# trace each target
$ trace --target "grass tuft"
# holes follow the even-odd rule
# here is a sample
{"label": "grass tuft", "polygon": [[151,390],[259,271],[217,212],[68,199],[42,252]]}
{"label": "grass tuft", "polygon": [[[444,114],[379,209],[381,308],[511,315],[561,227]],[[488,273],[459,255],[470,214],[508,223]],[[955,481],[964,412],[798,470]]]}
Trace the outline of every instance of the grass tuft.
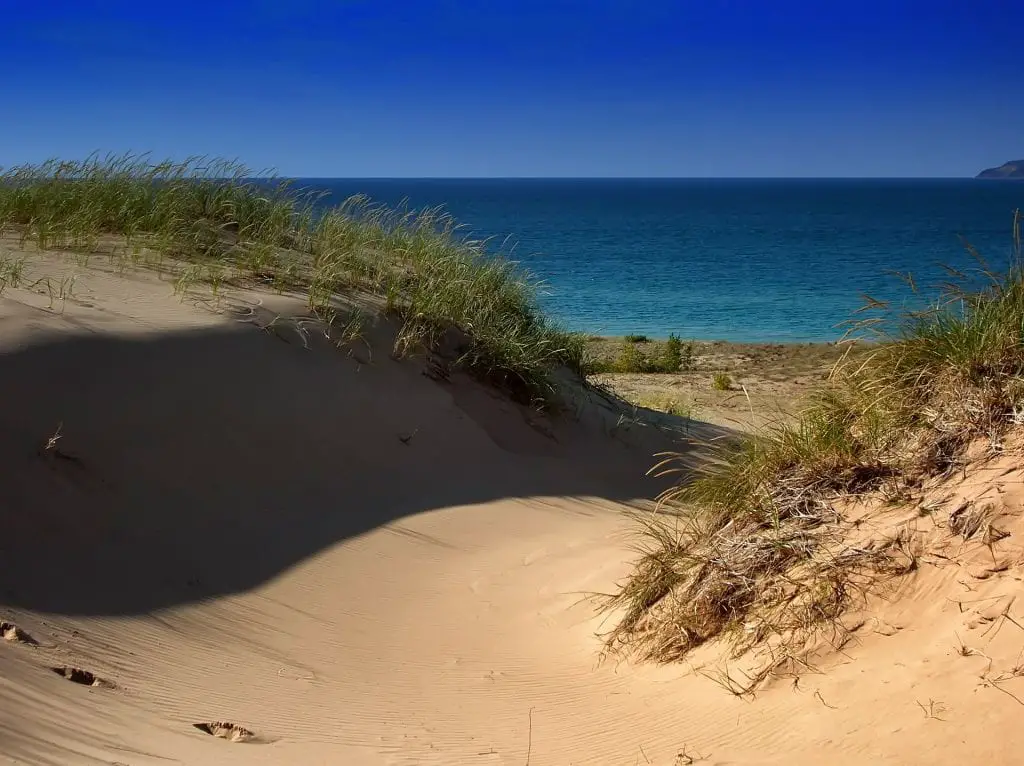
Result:
{"label": "grass tuft", "polygon": [[[288,181],[274,177],[253,180],[251,170],[234,162],[200,157],[180,162],[151,162],[147,156],[122,155],[74,161],[56,160],[12,168],[0,175],[0,233],[14,233],[25,247],[70,250],[87,255],[107,249],[124,263],[175,264],[177,290],[182,291],[199,282],[219,292],[225,284],[241,282],[307,292],[311,310],[326,316],[338,297],[358,290],[380,296],[391,314],[401,320],[396,352],[408,354],[455,345],[453,362],[506,389],[522,401],[544,407],[556,403],[557,394],[551,373],[559,365],[582,371],[583,338],[551,326],[537,306],[535,282],[512,262],[488,252],[488,243],[466,237],[450,216],[439,210],[389,210],[358,195],[326,210],[320,194],[297,189]],[[0,289],[15,282],[9,263],[0,270]]]}
{"label": "grass tuft", "polygon": [[727,373],[723,372],[717,372],[712,379],[712,387],[718,391],[728,391],[732,389],[733,383],[731,376]]}
{"label": "grass tuft", "polygon": [[628,335],[624,337],[617,356],[610,359],[588,359],[584,365],[586,374],[612,373],[673,373],[689,369],[693,366],[695,355],[694,342],[684,343],[677,335],[671,334],[665,343],[653,344],[653,348],[641,348],[652,343],[646,336],[636,335]]}
{"label": "grass tuft", "polygon": [[[917,561],[908,537],[899,533],[891,539],[861,539],[842,513],[844,499],[877,492],[880,498],[898,497],[927,478],[950,473],[970,443],[982,438],[994,444],[1015,423],[1024,403],[1024,272],[1020,256],[1021,215],[1014,215],[1015,258],[1004,272],[980,268],[981,285],[965,276],[941,287],[940,298],[927,309],[856,322],[851,328],[880,341],[871,354],[837,363],[829,381],[794,425],[777,425],[755,436],[712,446],[714,460],[661,496],[659,513],[640,516],[640,556],[631,575],[603,604],[621,617],[607,639],[609,646],[655,661],[675,661],[709,640],[722,638],[738,653],[762,646],[770,658],[741,688],[749,690],[781,668],[805,662],[807,649],[823,636],[835,646],[849,637],[839,618],[886,578],[913,570]],[[948,528],[957,535],[993,539],[990,508],[963,507],[951,515]],[[657,468],[669,471],[673,456]]]}
{"label": "grass tuft", "polygon": [[25,258],[15,259],[5,256],[0,256],[0,296],[9,287],[15,288],[19,287],[24,278],[24,270]]}

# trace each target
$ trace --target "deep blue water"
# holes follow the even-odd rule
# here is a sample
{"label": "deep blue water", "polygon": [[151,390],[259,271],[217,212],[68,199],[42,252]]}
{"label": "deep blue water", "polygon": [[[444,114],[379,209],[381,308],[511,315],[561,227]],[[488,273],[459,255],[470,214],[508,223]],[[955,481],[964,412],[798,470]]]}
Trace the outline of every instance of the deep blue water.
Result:
{"label": "deep blue water", "polygon": [[335,203],[357,192],[392,206],[406,200],[411,207],[442,206],[477,236],[514,239],[513,258],[546,284],[541,299],[547,311],[568,328],[596,334],[642,333],[662,337],[673,331],[686,338],[784,342],[834,340],[843,334],[840,325],[863,303],[863,294],[899,302],[909,296],[908,288],[888,271],[912,272],[920,285],[934,284],[945,276],[940,264],[966,268],[976,265],[964,249],[959,236],[967,238],[993,266],[1006,266],[1012,254],[1011,224],[1014,208],[1024,208],[1024,183],[968,180],[387,180],[305,179],[298,186],[329,190]]}

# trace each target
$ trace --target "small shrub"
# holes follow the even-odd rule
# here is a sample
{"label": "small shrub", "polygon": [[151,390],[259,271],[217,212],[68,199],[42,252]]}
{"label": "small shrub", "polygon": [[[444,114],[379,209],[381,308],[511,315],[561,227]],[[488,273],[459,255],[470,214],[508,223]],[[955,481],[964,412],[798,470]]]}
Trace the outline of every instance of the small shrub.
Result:
{"label": "small shrub", "polygon": [[591,357],[589,357],[584,360],[582,371],[585,376],[616,372],[615,363],[607,360]]}
{"label": "small shrub", "polygon": [[733,383],[731,376],[728,373],[721,372],[714,374],[712,381],[712,386],[715,390],[722,391],[727,391],[731,390]]}
{"label": "small shrub", "polygon": [[623,344],[622,348],[614,366],[616,372],[627,373],[643,373],[651,371],[652,362],[643,351],[634,343],[626,339]]}
{"label": "small shrub", "polygon": [[612,359],[597,357],[592,357],[584,363],[585,374],[614,373],[648,374],[657,373],[672,373],[692,368],[694,356],[694,346],[693,342],[685,343],[673,333],[665,343],[655,345],[653,349],[646,350],[641,347],[641,343],[650,343],[645,336],[624,336],[617,355]]}
{"label": "small shrub", "polygon": [[669,337],[665,344],[660,357],[659,371],[669,373],[692,369],[695,354],[693,341],[685,344],[674,332]]}

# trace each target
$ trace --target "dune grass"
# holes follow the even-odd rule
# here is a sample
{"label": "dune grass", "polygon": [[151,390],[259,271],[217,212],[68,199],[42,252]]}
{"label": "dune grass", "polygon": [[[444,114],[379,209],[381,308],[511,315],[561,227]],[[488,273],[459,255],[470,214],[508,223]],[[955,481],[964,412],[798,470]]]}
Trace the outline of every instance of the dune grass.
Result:
{"label": "dune grass", "polygon": [[307,294],[310,309],[329,322],[335,318],[336,298],[359,291],[377,295],[402,324],[395,350],[405,354],[435,348],[445,339],[458,338],[456,363],[533,404],[550,407],[557,398],[550,372],[559,365],[581,370],[584,339],[551,326],[537,307],[535,282],[508,259],[487,253],[487,243],[465,237],[451,217],[437,209],[417,211],[391,210],[358,196],[326,209],[320,195],[296,189],[290,182],[273,177],[252,181],[253,172],[235,162],[202,158],[154,163],[144,156],[125,155],[74,161],[55,160],[12,168],[0,175],[0,233],[15,233],[24,245],[94,254],[112,245],[122,258],[137,262],[167,259],[179,272],[179,283],[205,282],[216,288],[226,283],[266,284]]}
{"label": "dune grass", "polygon": [[[897,312],[853,323],[852,334],[880,341],[869,355],[839,362],[824,387],[794,425],[780,425],[742,441],[712,446],[716,459],[697,476],[688,476],[661,497],[661,513],[638,517],[642,530],[639,559],[631,575],[603,604],[622,618],[607,638],[609,646],[655,661],[675,661],[709,640],[722,638],[738,655],[756,646],[767,648],[769,660],[743,683],[728,682],[732,691],[749,691],[780,666],[799,666],[808,647],[823,636],[837,646],[848,638],[839,618],[886,578],[915,568],[915,554],[901,533],[887,539],[864,539],[844,517],[842,499],[870,494],[897,502],[927,478],[944,475],[957,466],[968,445],[982,438],[996,445],[1007,429],[1020,422],[1024,399],[1024,267],[1021,260],[1021,215],[1013,216],[1014,260],[1006,270],[979,269],[984,284],[968,289],[974,277],[956,273],[929,309],[915,313]],[[659,468],[672,470],[671,456]]]}
{"label": "dune grass", "polygon": [[712,380],[712,389],[719,391],[728,391],[732,389],[733,383],[731,376],[727,373],[723,372],[714,373]]}
{"label": "dune grass", "polygon": [[[656,343],[642,335],[625,335],[617,355],[612,358],[587,358],[584,365],[586,374],[615,373],[649,374],[658,373],[669,374],[692,369],[695,353],[695,345],[692,341],[685,343],[677,334],[670,334],[667,340]],[[653,346],[648,350],[641,349],[641,345]]]}
{"label": "dune grass", "polygon": [[1,296],[8,286],[16,288],[22,283],[24,272],[24,259],[20,258],[17,259],[6,256],[0,255],[0,294]]}

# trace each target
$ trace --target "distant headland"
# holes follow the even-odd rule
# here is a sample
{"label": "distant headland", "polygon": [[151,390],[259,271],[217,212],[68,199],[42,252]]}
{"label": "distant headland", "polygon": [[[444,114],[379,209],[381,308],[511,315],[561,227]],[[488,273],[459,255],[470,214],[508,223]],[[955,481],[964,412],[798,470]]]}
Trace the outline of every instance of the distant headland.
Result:
{"label": "distant headland", "polygon": [[985,169],[978,174],[975,178],[990,179],[1017,179],[1024,180],[1024,160],[1008,161],[1000,167]]}

